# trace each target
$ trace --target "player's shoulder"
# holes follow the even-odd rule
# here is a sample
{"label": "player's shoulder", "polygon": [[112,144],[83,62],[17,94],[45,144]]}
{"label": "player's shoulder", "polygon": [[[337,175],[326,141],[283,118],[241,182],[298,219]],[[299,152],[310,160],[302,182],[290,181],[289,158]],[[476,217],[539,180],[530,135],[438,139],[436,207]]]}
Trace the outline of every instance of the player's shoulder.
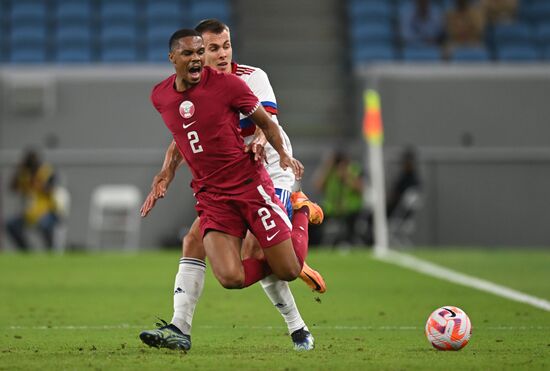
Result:
{"label": "player's shoulder", "polygon": [[249,78],[258,77],[263,78],[263,77],[267,78],[267,75],[265,71],[258,67],[248,65],[240,64],[236,64],[236,66],[234,70],[236,75],[242,78],[249,77]]}
{"label": "player's shoulder", "polygon": [[150,99],[153,104],[156,108],[156,109],[160,111],[162,106],[163,106],[169,93],[173,88],[175,77],[175,73],[155,85],[151,92]]}
{"label": "player's shoulder", "polygon": [[174,83],[175,75],[176,74],[173,74],[168,77],[155,85],[152,90],[151,93],[151,97],[155,97],[162,94],[169,89],[172,89]]}

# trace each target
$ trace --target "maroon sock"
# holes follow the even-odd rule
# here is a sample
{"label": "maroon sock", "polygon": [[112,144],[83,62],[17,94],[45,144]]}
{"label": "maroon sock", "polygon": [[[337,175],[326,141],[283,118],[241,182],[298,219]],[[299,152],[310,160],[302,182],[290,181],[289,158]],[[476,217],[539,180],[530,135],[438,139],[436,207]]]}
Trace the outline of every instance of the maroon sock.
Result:
{"label": "maroon sock", "polygon": [[295,211],[293,215],[292,224],[293,228],[291,236],[294,249],[296,255],[299,261],[301,267],[302,267],[308,252],[308,235],[309,213],[309,208],[305,206]]}
{"label": "maroon sock", "polygon": [[269,266],[265,260],[260,260],[252,258],[248,258],[241,261],[244,269],[245,275],[244,283],[243,287],[247,287],[255,283],[271,274],[271,270]]}

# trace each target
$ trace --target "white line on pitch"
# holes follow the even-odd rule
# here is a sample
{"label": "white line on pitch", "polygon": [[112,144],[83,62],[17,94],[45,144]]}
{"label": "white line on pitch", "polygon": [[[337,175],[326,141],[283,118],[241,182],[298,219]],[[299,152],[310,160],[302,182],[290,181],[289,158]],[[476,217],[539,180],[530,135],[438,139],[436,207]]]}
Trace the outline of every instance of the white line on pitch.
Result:
{"label": "white line on pitch", "polygon": [[[144,326],[131,325],[125,324],[119,324],[117,325],[92,325],[88,326],[84,325],[47,326],[8,326],[7,330],[108,330],[131,329],[143,329]],[[328,326],[318,326],[312,325],[311,330],[329,330],[362,331],[369,330],[398,331],[423,330],[424,327],[414,326],[346,326],[342,325]],[[500,331],[537,330],[542,330],[546,331],[550,330],[550,326],[482,326],[484,327],[477,326],[475,330],[496,330]],[[203,326],[195,326],[200,329],[235,329],[262,330],[286,330],[286,327],[280,326],[234,326],[223,326],[201,325]]]}
{"label": "white line on pitch", "polygon": [[543,310],[550,311],[550,302],[544,299],[529,295],[505,286],[499,285],[489,281],[464,274],[406,254],[393,251],[390,251],[384,254],[374,255],[380,260],[398,265],[432,276],[446,280],[456,284],[467,286],[515,301],[525,303]]}

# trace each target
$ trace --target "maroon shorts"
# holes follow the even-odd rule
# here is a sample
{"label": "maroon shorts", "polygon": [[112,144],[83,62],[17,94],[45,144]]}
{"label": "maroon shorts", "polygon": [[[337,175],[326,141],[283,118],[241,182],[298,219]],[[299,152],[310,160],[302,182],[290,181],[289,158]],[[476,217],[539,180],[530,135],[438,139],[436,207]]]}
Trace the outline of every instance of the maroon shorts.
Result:
{"label": "maroon shorts", "polygon": [[258,187],[237,195],[224,195],[203,191],[196,194],[197,203],[195,207],[200,218],[201,233],[203,237],[208,230],[214,230],[226,233],[235,237],[244,238],[248,229],[257,238],[262,248],[270,247],[290,238],[291,232],[291,223],[284,208],[271,185],[259,185]]}

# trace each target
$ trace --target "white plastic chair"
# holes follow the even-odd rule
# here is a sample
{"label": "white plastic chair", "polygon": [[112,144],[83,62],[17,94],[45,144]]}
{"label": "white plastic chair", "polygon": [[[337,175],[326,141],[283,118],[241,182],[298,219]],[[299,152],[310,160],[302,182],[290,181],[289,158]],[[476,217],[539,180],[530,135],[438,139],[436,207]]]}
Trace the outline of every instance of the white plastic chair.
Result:
{"label": "white plastic chair", "polygon": [[57,186],[54,190],[54,197],[56,204],[59,221],[54,230],[54,234],[53,239],[54,248],[58,253],[62,253],[66,250],[68,229],[68,219],[70,214],[71,198],[70,194],[67,188],[61,186]]}
{"label": "white plastic chair", "polygon": [[[106,247],[117,247],[121,245],[126,250],[136,250],[139,246],[140,222],[139,207],[142,200],[141,193],[137,187],[133,185],[118,184],[120,185],[103,185],[99,186],[93,191],[91,199],[89,221],[89,238],[88,243],[90,247],[97,250]],[[111,242],[106,236],[112,237]]]}
{"label": "white plastic chair", "polygon": [[416,229],[416,213],[422,208],[423,204],[422,195],[420,190],[414,187],[413,187],[406,190],[402,196],[398,204],[388,221],[390,245],[397,247],[403,247],[412,246],[413,244],[410,238]]}

